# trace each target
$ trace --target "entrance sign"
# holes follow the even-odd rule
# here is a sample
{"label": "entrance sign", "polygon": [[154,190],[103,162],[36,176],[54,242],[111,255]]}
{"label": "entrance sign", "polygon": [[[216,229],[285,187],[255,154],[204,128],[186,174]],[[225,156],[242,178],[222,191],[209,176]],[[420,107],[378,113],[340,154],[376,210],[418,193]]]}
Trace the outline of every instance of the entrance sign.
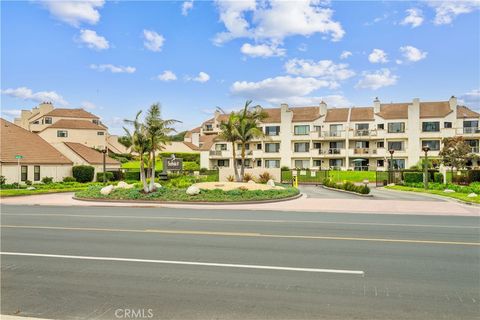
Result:
{"label": "entrance sign", "polygon": [[163,171],[181,171],[183,168],[183,159],[181,158],[176,158],[175,155],[171,154],[173,155],[169,158],[163,158]]}

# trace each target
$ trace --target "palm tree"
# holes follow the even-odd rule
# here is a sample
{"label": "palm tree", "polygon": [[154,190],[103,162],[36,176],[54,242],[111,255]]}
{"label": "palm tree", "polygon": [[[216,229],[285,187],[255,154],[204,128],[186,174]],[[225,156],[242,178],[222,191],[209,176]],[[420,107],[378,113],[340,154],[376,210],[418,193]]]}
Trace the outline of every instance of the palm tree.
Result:
{"label": "palm tree", "polygon": [[[237,129],[238,123],[238,116],[235,112],[231,112],[226,122],[220,122],[220,137],[224,140],[232,144],[232,153],[234,170],[235,178],[237,182],[241,181],[236,164],[236,157],[235,144],[238,140],[238,133]],[[220,108],[216,108],[221,112],[226,113]]]}
{"label": "palm tree", "polygon": [[150,150],[151,158],[151,176],[149,190],[150,192],[156,189],[154,180],[155,176],[156,156],[155,151],[164,149],[164,146],[169,143],[170,139],[169,135],[176,130],[170,126],[174,124],[180,122],[180,121],[172,119],[165,120],[161,118],[161,108],[159,102],[151,105],[147,113],[145,120],[145,126],[147,134],[147,138],[149,139],[151,148]]}
{"label": "palm tree", "polygon": [[266,112],[258,105],[250,109],[249,106],[252,101],[248,100],[245,105],[241,112],[240,110],[237,130],[238,134],[238,139],[241,145],[241,168],[240,175],[243,179],[245,167],[245,160],[246,152],[245,147],[247,143],[256,138],[260,137],[264,135],[261,127],[260,126],[260,122],[266,118],[267,116]]}
{"label": "palm tree", "polygon": [[142,111],[138,111],[136,115],[134,120],[129,120],[125,119],[124,122],[129,125],[133,125],[133,132],[131,132],[126,128],[124,127],[127,137],[131,140],[132,144],[131,152],[135,152],[138,153],[140,161],[140,176],[143,186],[143,190],[146,194],[149,191],[145,175],[145,168],[144,155],[149,153],[151,149],[150,139],[148,138],[148,134],[145,125],[141,123],[140,118]]}

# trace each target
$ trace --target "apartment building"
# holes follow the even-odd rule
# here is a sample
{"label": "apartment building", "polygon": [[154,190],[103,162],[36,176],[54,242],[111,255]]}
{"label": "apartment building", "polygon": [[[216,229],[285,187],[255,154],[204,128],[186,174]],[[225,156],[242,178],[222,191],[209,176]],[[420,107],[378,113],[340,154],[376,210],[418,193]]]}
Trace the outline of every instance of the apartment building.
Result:
{"label": "apartment building", "polygon": [[[464,106],[458,105],[457,99],[452,96],[448,101],[422,102],[418,99],[403,103],[381,103],[378,97],[370,107],[328,108],[324,101],[317,106],[305,107],[293,107],[283,104],[278,108],[264,109],[268,116],[261,125],[265,136],[255,140],[246,146],[247,152],[246,167],[277,168],[281,167],[323,169],[335,168],[343,170],[386,170],[393,151],[393,167],[398,168],[407,168],[417,164],[424,155],[422,146],[429,145],[429,157],[437,157],[442,146],[442,138],[462,135],[472,148],[472,153],[479,153],[480,130],[479,126],[480,114]],[[228,115],[216,112],[213,118],[206,121],[186,135],[185,141],[198,147],[201,154],[201,168],[233,167],[231,144],[221,140],[219,135],[221,122],[227,119]],[[471,166],[479,166],[478,160],[472,159]],[[240,145],[235,145],[236,150],[240,151]],[[240,164],[241,159],[236,159],[235,163]]]}

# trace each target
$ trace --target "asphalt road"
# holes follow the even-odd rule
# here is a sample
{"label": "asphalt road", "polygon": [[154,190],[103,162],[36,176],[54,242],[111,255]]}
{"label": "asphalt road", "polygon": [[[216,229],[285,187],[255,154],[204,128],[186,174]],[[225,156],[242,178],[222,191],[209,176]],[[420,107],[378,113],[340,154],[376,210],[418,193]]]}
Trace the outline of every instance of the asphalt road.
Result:
{"label": "asphalt road", "polygon": [[136,319],[422,319],[477,319],[480,312],[480,222],[478,218],[468,217],[341,214],[258,211],[239,211],[144,208],[3,206],[1,218],[1,299],[1,313],[55,319],[125,319],[125,310],[135,310]]}

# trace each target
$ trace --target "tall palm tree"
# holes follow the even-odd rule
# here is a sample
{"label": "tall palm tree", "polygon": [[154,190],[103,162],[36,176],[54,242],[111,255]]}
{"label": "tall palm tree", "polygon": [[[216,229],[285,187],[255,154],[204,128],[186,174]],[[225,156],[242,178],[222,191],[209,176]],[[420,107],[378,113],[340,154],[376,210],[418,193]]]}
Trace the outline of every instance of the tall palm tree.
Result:
{"label": "tall palm tree", "polygon": [[[237,129],[238,123],[238,116],[235,112],[231,112],[226,122],[220,122],[220,137],[224,140],[232,144],[232,152],[234,171],[236,181],[241,181],[236,164],[236,157],[235,144],[238,140],[238,133]],[[220,108],[216,108],[221,112],[226,113]]]}
{"label": "tall palm tree", "polygon": [[238,135],[238,139],[241,145],[241,166],[240,175],[243,179],[245,169],[246,145],[248,143],[252,140],[256,138],[264,136],[261,126],[260,128],[260,122],[266,118],[267,118],[266,112],[258,105],[250,109],[249,106],[252,102],[251,100],[247,100],[243,109],[243,110],[239,112],[238,126],[237,129]]}
{"label": "tall palm tree", "polygon": [[141,181],[143,185],[143,190],[146,194],[149,191],[146,179],[145,172],[145,168],[144,155],[149,153],[151,149],[151,145],[145,125],[142,123],[140,118],[142,111],[138,111],[136,115],[134,120],[129,120],[125,119],[124,122],[129,125],[133,126],[133,131],[131,132],[126,128],[124,127],[125,132],[127,137],[131,140],[132,144],[131,151],[138,153],[140,161],[140,175]]}
{"label": "tall palm tree", "polygon": [[149,189],[150,193],[156,189],[154,180],[155,176],[156,156],[156,150],[162,150],[166,144],[168,144],[170,140],[169,135],[173,132],[175,132],[175,129],[171,127],[174,124],[180,122],[180,121],[173,119],[165,120],[161,118],[161,107],[159,103],[156,103],[151,105],[147,113],[145,120],[145,124],[147,135],[148,140],[149,138],[151,149],[150,148],[151,160],[151,176]]}

